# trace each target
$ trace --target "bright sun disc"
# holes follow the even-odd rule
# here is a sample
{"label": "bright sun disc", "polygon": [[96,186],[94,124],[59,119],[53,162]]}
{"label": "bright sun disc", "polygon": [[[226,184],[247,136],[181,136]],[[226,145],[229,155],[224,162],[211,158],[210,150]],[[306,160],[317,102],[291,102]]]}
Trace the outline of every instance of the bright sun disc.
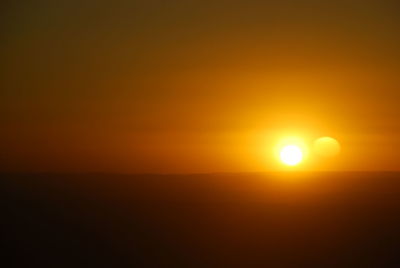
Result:
{"label": "bright sun disc", "polygon": [[280,158],[283,163],[290,166],[294,166],[298,164],[302,161],[303,157],[303,153],[299,146],[293,145],[288,145],[284,147],[283,147],[280,152]]}

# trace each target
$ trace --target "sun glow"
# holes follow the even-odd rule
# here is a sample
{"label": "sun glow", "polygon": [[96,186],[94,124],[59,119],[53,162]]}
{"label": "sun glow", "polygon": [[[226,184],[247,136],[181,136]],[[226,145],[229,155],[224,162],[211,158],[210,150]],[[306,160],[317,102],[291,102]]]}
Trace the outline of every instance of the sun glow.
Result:
{"label": "sun glow", "polygon": [[327,160],[339,154],[341,150],[341,145],[336,139],[326,136],[321,137],[313,141],[310,137],[294,136],[285,136],[280,138],[273,148],[275,158],[281,165],[285,165],[291,168],[292,167],[300,165],[302,170],[309,169],[313,165],[324,163],[326,166]]}
{"label": "sun glow", "polygon": [[292,167],[299,165],[307,159],[309,155],[309,147],[305,139],[299,136],[282,136],[274,147],[274,154],[276,159],[282,164],[287,166]]}
{"label": "sun glow", "polygon": [[295,145],[287,145],[283,147],[280,152],[280,160],[285,164],[290,166],[294,166],[300,163],[303,159],[304,154],[303,153],[300,147]]}

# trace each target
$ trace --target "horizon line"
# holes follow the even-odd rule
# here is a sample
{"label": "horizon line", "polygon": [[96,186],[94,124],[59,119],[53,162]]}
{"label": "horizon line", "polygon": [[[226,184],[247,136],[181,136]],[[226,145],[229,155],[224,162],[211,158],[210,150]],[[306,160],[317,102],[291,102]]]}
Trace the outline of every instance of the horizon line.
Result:
{"label": "horizon line", "polygon": [[337,170],[320,170],[316,171],[298,170],[279,170],[277,171],[254,171],[232,172],[227,171],[215,172],[189,172],[185,173],[179,172],[113,172],[91,171],[84,171],[80,172],[74,171],[33,171],[29,172],[19,171],[0,171],[0,175],[107,175],[130,176],[138,175],[145,176],[152,176],[156,175],[163,176],[168,176],[209,175],[224,175],[257,174],[261,175],[264,174],[294,174],[298,173],[302,174],[307,173],[400,173],[400,170],[343,170],[345,171]]}

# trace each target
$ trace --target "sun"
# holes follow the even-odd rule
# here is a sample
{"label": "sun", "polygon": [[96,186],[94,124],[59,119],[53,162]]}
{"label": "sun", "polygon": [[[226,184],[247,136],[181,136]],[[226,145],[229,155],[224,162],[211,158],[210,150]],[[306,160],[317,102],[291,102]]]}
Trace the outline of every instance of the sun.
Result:
{"label": "sun", "polygon": [[286,145],[281,149],[279,154],[280,158],[281,161],[285,164],[290,166],[294,166],[297,165],[303,160],[304,154],[302,150],[299,146],[295,145]]}
{"label": "sun", "polygon": [[274,147],[274,153],[276,158],[280,163],[291,167],[296,166],[300,164],[308,158],[309,154],[309,149],[305,139],[299,136],[286,136],[282,137]]}
{"label": "sun", "polygon": [[[310,164],[316,163],[315,160],[321,160],[331,158],[338,155],[341,150],[341,146],[339,142],[335,139],[331,137],[325,136],[319,138],[310,143],[310,137],[294,136],[282,136],[273,148],[273,152],[276,160],[282,165],[292,168],[299,165],[304,166],[298,168],[303,169],[307,169],[311,167]],[[305,166],[302,165],[304,161]]]}

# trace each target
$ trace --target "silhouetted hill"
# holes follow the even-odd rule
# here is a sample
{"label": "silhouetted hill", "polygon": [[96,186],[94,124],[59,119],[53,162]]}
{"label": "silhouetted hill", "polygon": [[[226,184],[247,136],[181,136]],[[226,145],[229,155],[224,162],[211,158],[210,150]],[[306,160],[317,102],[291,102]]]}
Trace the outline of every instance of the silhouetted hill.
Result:
{"label": "silhouetted hill", "polygon": [[397,267],[400,249],[400,173],[388,172],[338,172],[331,173],[212,174],[196,175],[168,175],[54,174],[3,174],[0,183],[0,195],[2,207],[1,236],[6,257],[3,261],[12,263],[6,267],[231,267]]}

